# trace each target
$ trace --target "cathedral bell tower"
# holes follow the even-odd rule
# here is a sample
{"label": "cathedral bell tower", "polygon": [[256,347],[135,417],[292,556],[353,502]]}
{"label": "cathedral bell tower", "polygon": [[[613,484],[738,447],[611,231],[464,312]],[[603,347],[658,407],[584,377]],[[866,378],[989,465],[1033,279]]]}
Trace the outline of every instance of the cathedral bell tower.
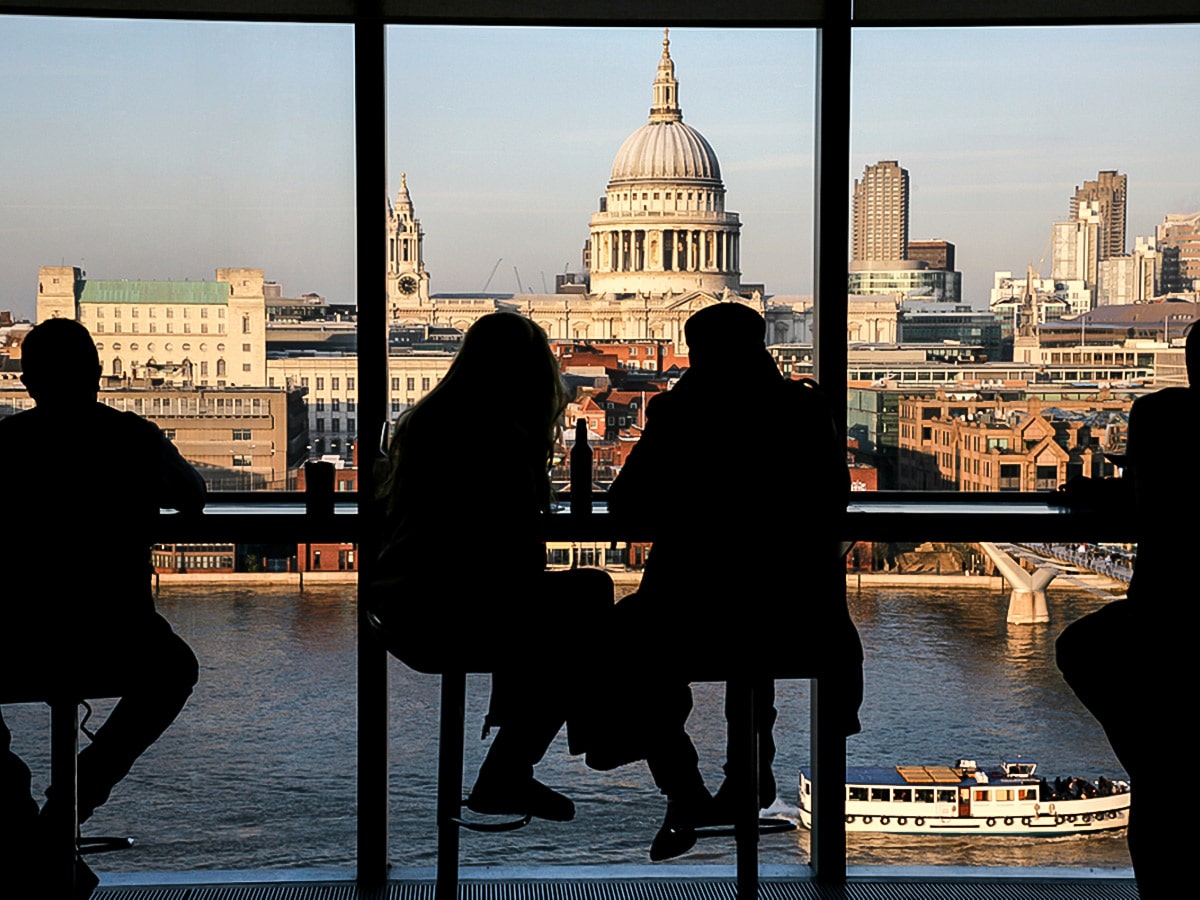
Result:
{"label": "cathedral bell tower", "polygon": [[419,221],[413,214],[413,206],[406,182],[406,174],[402,173],[396,203],[387,202],[387,293],[389,322],[393,324],[413,324],[427,320],[427,315],[409,320],[418,310],[427,313],[430,306],[429,276],[424,267],[422,244],[424,235]]}

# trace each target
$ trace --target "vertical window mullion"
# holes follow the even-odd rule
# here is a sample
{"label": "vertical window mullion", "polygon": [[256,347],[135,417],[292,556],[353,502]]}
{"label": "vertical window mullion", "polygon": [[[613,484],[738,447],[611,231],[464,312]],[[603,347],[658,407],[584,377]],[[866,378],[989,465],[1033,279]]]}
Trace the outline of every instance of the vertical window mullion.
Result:
{"label": "vertical window mullion", "polygon": [[387,386],[386,253],[379,199],[387,196],[385,131],[386,115],[385,81],[386,39],[381,3],[362,3],[354,20],[357,239],[356,252],[358,316],[358,436],[359,536],[357,808],[358,882],[373,885],[386,880],[388,847],[387,807],[388,787],[387,653],[368,623],[361,589],[371,582],[381,529],[375,519],[378,513],[372,501],[386,413]]}

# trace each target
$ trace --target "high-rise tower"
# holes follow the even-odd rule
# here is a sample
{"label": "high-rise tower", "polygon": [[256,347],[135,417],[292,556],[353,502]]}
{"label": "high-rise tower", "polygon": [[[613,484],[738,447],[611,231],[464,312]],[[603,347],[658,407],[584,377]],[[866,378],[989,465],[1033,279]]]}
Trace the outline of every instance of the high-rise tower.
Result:
{"label": "high-rise tower", "polygon": [[1070,203],[1070,220],[1076,220],[1082,204],[1095,203],[1100,218],[1097,248],[1099,260],[1126,255],[1126,202],[1127,176],[1112,170],[1099,171],[1097,180],[1084,182],[1082,186],[1077,186]]}
{"label": "high-rise tower", "polygon": [[909,173],[892,160],[866,167],[862,179],[855,181],[853,199],[852,259],[856,262],[870,262],[903,260],[908,258],[909,212]]}

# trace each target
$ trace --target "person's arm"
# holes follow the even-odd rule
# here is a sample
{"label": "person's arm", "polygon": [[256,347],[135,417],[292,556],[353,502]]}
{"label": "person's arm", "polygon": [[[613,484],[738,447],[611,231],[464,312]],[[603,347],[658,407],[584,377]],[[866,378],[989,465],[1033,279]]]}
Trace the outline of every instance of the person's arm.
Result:
{"label": "person's arm", "polygon": [[175,509],[183,513],[196,513],[201,511],[206,503],[207,489],[204,480],[191,464],[186,461],[172,442],[159,431],[158,436],[159,503],[162,508]]}
{"label": "person's arm", "polygon": [[606,496],[609,513],[623,522],[643,527],[651,525],[656,509],[662,509],[661,500],[669,482],[670,452],[667,436],[669,426],[666,421],[669,411],[656,397],[647,407],[646,425],[640,438],[629,454],[620,472],[609,488]]}

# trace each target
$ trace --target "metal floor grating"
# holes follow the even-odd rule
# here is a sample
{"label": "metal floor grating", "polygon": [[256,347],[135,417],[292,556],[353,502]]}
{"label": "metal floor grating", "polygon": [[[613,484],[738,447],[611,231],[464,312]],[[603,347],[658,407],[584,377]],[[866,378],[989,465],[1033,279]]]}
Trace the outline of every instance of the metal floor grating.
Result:
{"label": "metal floor grating", "polygon": [[[830,887],[809,882],[763,880],[759,887],[759,900],[1138,900],[1137,888],[1131,879],[1044,879],[1020,880],[924,880],[852,881],[843,886]],[[737,894],[733,879],[678,878],[630,879],[563,878],[519,880],[474,880],[460,883],[458,900],[734,900]],[[225,885],[149,886],[118,886],[99,888],[93,895],[94,900],[434,900],[433,882],[393,882],[371,890],[344,883],[290,883]]]}

